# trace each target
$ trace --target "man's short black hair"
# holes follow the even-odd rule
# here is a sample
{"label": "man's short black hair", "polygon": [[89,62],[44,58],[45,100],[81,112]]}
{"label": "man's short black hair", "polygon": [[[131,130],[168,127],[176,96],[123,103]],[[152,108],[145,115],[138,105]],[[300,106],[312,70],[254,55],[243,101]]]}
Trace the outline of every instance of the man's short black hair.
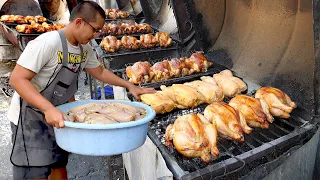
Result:
{"label": "man's short black hair", "polygon": [[96,20],[97,14],[99,14],[104,20],[106,17],[105,11],[102,9],[103,8],[96,3],[97,2],[89,1],[84,1],[80,3],[75,7],[74,7],[70,15],[70,21],[72,21],[76,19],[77,18],[81,18],[85,20],[87,22],[95,22]]}

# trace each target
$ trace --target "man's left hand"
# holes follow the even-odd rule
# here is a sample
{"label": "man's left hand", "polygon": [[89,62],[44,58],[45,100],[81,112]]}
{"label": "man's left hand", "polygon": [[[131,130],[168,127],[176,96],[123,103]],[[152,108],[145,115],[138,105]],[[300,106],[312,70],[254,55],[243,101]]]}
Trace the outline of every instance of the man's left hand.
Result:
{"label": "man's left hand", "polygon": [[129,90],[132,95],[137,99],[135,100],[140,100],[140,95],[145,94],[151,94],[156,92],[157,91],[153,88],[144,88],[133,85],[133,86],[130,87]]}

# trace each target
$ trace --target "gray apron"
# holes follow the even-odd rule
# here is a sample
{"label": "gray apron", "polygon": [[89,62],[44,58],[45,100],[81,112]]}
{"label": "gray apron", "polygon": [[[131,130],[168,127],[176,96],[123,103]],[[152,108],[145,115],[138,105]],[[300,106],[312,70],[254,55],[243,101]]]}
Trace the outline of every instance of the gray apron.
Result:
{"label": "gray apron", "polygon": [[[20,98],[20,113],[17,128],[13,140],[13,147],[10,160],[15,166],[27,166],[32,167],[47,166],[56,162],[61,158],[63,153],[65,153],[56,143],[53,127],[47,123],[43,112]],[[42,96],[43,96],[55,106],[57,106],[65,103],[77,92],[77,83],[79,72],[82,70],[81,63],[76,73],[68,68],[68,49],[66,39],[63,31],[59,31],[63,49],[63,54],[62,67],[56,75],[55,77],[51,77],[48,84],[45,89],[40,92]],[[81,58],[83,58],[83,50],[81,45],[79,44],[80,48]]]}

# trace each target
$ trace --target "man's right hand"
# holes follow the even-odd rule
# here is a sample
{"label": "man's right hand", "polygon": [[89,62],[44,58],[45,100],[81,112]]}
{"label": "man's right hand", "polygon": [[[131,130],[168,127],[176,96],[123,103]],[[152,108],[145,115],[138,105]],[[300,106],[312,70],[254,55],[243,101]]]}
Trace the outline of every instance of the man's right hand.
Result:
{"label": "man's right hand", "polygon": [[44,111],[46,121],[48,124],[53,126],[57,128],[63,128],[64,126],[64,120],[67,120],[67,118],[65,114],[61,111],[55,107],[52,107]]}

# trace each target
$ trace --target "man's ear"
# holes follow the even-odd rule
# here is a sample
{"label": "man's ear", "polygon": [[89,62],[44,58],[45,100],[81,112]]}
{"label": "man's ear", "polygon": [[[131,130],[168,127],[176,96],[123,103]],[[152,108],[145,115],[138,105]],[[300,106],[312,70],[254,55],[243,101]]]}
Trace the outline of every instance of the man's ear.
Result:
{"label": "man's ear", "polygon": [[77,26],[81,25],[84,21],[83,22],[82,18],[76,18],[74,21]]}

